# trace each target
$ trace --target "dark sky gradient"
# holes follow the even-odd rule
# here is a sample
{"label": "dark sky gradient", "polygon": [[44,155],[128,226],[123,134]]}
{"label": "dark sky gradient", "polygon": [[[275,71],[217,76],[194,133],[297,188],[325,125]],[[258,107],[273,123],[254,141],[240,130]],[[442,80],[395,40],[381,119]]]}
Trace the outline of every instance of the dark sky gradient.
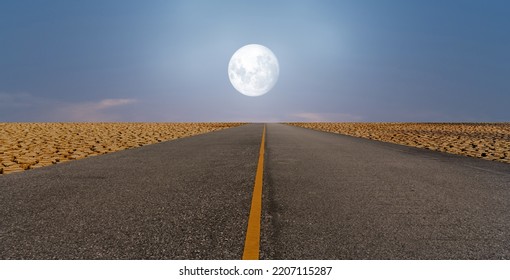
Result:
{"label": "dark sky gradient", "polygon": [[[510,121],[510,1],[433,1],[188,1],[42,1],[4,0],[0,3],[0,121],[231,121],[322,121],[481,122]],[[248,97],[236,92],[228,80],[227,67],[230,57],[238,48],[251,43],[263,44],[275,53],[280,63],[280,78],[274,89],[262,97]]]}

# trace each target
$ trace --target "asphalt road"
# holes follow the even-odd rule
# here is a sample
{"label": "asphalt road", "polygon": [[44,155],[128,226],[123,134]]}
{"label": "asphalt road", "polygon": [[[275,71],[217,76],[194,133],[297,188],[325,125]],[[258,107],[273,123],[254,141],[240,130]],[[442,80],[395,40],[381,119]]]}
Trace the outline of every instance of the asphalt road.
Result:
{"label": "asphalt road", "polygon": [[[385,143],[277,124],[268,124],[266,132],[261,237],[261,259],[510,259],[510,165]],[[0,259],[241,259],[259,152],[263,124],[251,124],[239,127],[61,164],[0,177]]]}
{"label": "asphalt road", "polygon": [[0,177],[0,259],[240,259],[242,254],[263,126],[254,124],[161,143],[36,169]]}
{"label": "asphalt road", "polygon": [[347,136],[275,124],[267,126],[265,206],[264,242],[262,249],[265,258],[280,259],[510,259],[510,165],[431,151]]}

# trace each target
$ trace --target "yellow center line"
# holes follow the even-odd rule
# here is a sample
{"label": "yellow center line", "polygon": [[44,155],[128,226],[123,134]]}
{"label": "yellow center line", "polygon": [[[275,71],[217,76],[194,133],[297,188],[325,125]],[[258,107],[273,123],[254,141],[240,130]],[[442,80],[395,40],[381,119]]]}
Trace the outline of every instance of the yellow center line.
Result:
{"label": "yellow center line", "polygon": [[253,193],[248,223],[246,235],[244,250],[242,260],[259,260],[260,236],[261,216],[262,196],[263,174],[264,154],[265,138],[266,126],[264,125],[259,155],[258,165],[257,168]]}

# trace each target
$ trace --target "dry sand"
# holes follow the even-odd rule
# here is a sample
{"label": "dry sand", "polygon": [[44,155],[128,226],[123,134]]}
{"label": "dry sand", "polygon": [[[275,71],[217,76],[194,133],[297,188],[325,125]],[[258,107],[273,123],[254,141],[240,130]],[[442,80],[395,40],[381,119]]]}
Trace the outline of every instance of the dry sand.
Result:
{"label": "dry sand", "polygon": [[59,163],[63,162],[122,150],[179,138],[242,125],[242,123],[0,123],[0,174],[7,174]]}
{"label": "dry sand", "polygon": [[410,146],[438,151],[503,162],[510,163],[510,123],[289,123],[289,124],[302,127],[354,136]]}

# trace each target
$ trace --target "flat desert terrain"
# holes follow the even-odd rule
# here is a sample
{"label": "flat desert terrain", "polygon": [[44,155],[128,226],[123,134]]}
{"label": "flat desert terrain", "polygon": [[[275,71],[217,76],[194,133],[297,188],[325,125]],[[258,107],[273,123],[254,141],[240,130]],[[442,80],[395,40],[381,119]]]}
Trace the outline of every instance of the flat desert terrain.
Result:
{"label": "flat desert terrain", "polygon": [[510,163],[510,123],[288,123],[292,125],[324,131],[388,142],[432,150],[502,162]]}
{"label": "flat desert terrain", "polygon": [[6,174],[88,157],[170,140],[242,125],[242,123],[0,123],[0,174]]}

